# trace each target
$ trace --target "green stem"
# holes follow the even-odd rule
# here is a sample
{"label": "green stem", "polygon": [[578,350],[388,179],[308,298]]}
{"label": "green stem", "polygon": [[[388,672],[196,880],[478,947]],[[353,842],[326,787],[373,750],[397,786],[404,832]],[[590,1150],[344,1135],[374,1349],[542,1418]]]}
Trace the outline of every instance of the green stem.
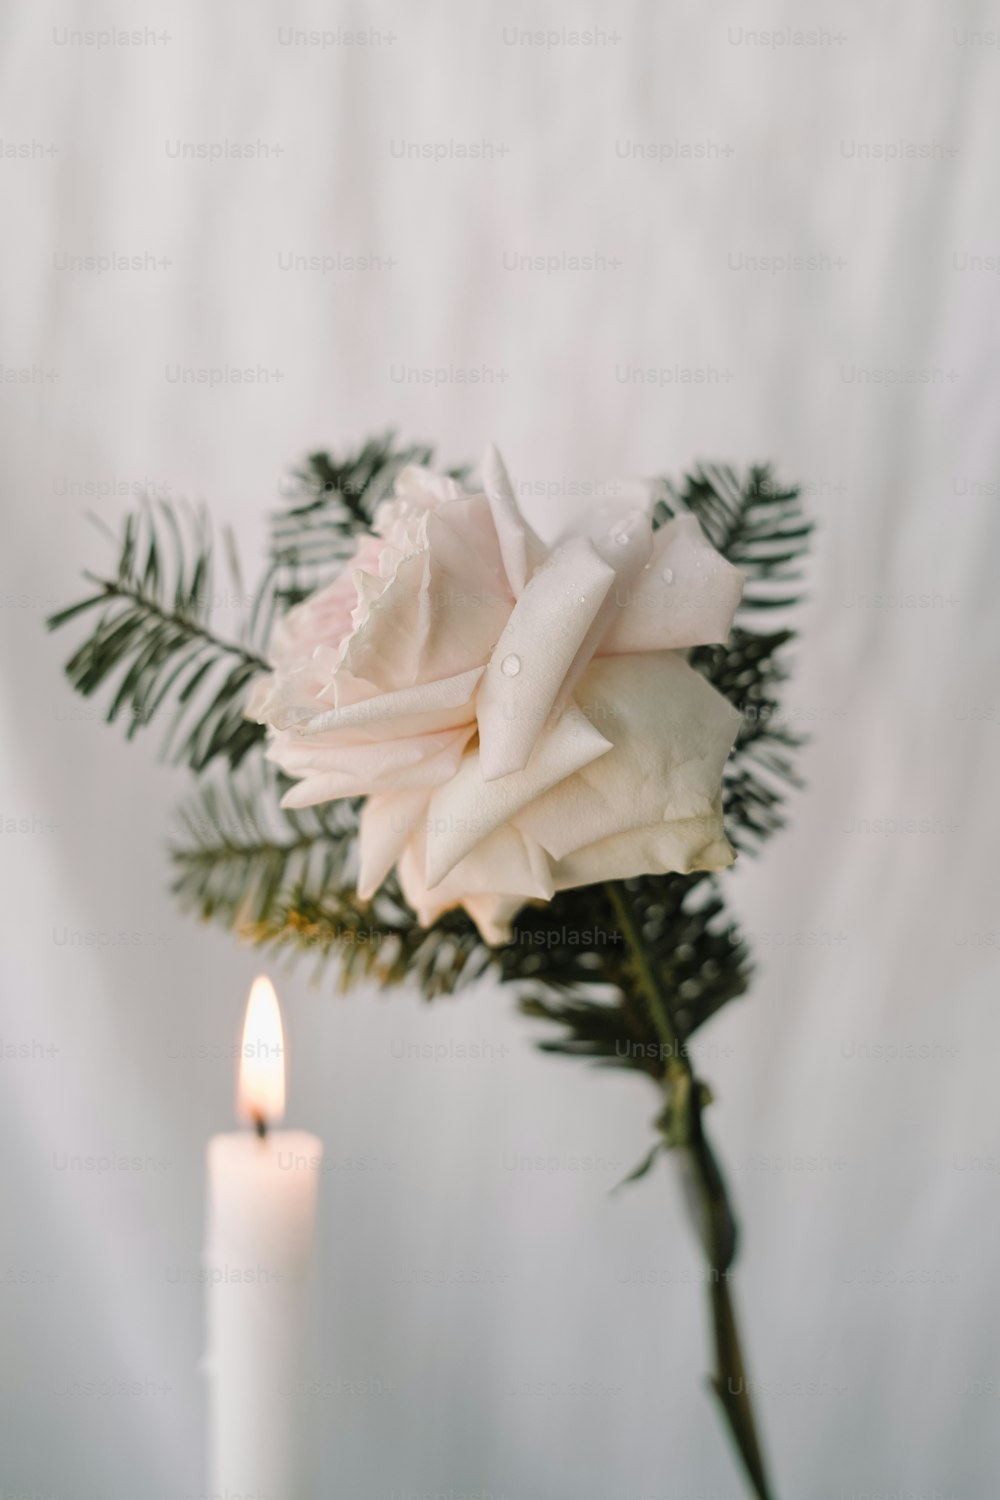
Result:
{"label": "green stem", "polygon": [[704,1128],[703,1109],[709,1098],[707,1089],[694,1074],[682,1032],[673,1013],[670,1000],[655,971],[624,885],[615,881],[605,886],[618,926],[629,947],[631,965],[667,1058],[663,1083],[667,1101],[661,1123],[667,1145],[683,1153],[685,1183],[693,1203],[709,1271],[709,1298],[715,1349],[715,1370],[710,1382],[757,1500],[774,1500],[758,1437],[730,1284],[736,1248],[736,1228],[725,1182]]}

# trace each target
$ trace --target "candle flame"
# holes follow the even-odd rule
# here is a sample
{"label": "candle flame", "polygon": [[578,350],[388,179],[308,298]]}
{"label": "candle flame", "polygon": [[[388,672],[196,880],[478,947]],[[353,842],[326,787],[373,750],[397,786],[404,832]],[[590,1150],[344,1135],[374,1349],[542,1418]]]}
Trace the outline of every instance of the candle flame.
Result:
{"label": "candle flame", "polygon": [[258,976],[253,982],[247,1004],[243,1030],[237,1089],[237,1111],[240,1116],[261,1130],[280,1121],[285,1110],[285,1072],[283,1028],[279,1004],[272,982],[265,976]]}

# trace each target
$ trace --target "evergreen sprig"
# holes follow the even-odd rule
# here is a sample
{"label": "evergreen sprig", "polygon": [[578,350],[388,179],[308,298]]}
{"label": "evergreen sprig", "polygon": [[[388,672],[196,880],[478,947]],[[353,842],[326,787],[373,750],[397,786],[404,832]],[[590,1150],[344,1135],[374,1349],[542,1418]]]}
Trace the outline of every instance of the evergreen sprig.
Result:
{"label": "evergreen sprig", "polygon": [[743,478],[729,466],[702,466],[677,485],[668,485],[669,500],[659,502],[656,519],[661,522],[680,508],[692,512],[717,550],[745,574],[745,587],[733,630],[725,646],[699,647],[691,653],[690,662],[723,694],[742,717],[739,737],[724,777],[724,806],[731,840],[740,851],[751,852],[783,825],[781,806],[787,790],[799,784],[791,756],[801,739],[783,715],[781,693],[789,674],[788,647],[796,637],[792,628],[761,629],[762,612],[789,610],[800,602],[803,565],[813,525],[804,515],[798,488],[778,485],[768,466],[753,466]]}
{"label": "evergreen sprig", "polygon": [[281,808],[280,798],[290,784],[266,760],[250,764],[239,774],[205,780],[178,812],[178,839],[171,851],[175,875],[173,890],[185,907],[196,908],[202,917],[242,931],[266,920],[278,908],[316,897],[341,883],[351,862],[357,825],[357,803],[350,800],[299,810]]}
{"label": "evergreen sprig", "polygon": [[[322,451],[311,455],[288,487],[292,503],[272,517],[268,565],[263,580],[253,596],[236,639],[224,638],[213,629],[213,584],[215,549],[211,528],[203,510],[164,502],[148,503],[126,517],[120,537],[109,536],[118,553],[115,567],[106,574],[83,574],[94,588],[85,598],[48,618],[49,629],[57,629],[91,612],[99,612],[98,625],[65,665],[74,689],[88,697],[112,683],[107,720],[126,720],[128,738],[155,720],[169,719],[165,749],[198,773],[220,758],[234,770],[265,737],[264,728],[243,717],[250,682],[269,668],[264,654],[274,619],[334,574],[406,463],[430,463],[434,452],[426,445],[399,446],[391,433],[370,441],[338,462]],[[237,603],[244,603],[234,563]]]}
{"label": "evergreen sprig", "polygon": [[249,944],[299,956],[315,954],[320,964],[335,953],[341,960],[341,987],[346,990],[357,978],[371,978],[384,986],[415,979],[428,999],[452,993],[484,971],[491,953],[464,912],[449,912],[430,928],[421,928],[401,895],[395,878],[390,876],[370,903],[360,901],[356,893],[356,845],[358,802],[351,799],[302,810],[281,808],[280,797],[291,783],[266,762],[227,778],[205,780],[178,813],[178,838],[170,852],[174,871],[173,890],[184,908],[231,928]]}
{"label": "evergreen sprig", "polygon": [[[518,919],[514,943],[497,951],[501,978],[518,982],[523,1014],[558,1024],[563,1032],[540,1043],[545,1051],[587,1058],[601,1065],[640,1071],[662,1083],[672,1058],[638,995],[630,973],[634,957],[624,940],[608,887],[593,886],[577,899],[573,890],[558,897],[555,910],[526,909]],[[644,876],[624,883],[649,959],[672,997],[680,1047],[721,1007],[747,990],[751,973],[748,947],[727,915],[718,880],[703,871],[692,875]],[[573,944],[581,930],[594,934],[588,957],[581,963]],[[526,932],[533,932],[535,963],[526,963],[521,956]],[[566,907],[561,926],[558,904]]]}
{"label": "evergreen sprig", "polygon": [[[509,944],[488,948],[464,910],[451,911],[423,929],[391,876],[368,903],[356,896],[358,801],[345,801],[297,812],[280,806],[288,781],[264,758],[263,729],[243,716],[251,681],[267,669],[265,650],[275,618],[336,574],[404,464],[433,462],[427,445],[398,446],[390,433],[339,460],[317,451],[294,476],[290,502],[273,517],[265,576],[238,640],[222,639],[212,627],[212,540],[204,515],[148,505],[126,520],[113,573],[88,577],[94,592],[48,621],[52,629],[94,612],[98,623],[66,665],[71,684],[85,695],[113,685],[108,719],[128,718],[128,734],[169,712],[176,752],[197,773],[224,759],[228,774],[204,777],[181,812],[173,854],[174,890],[183,905],[265,949],[338,961],[342,989],[365,977],[385,986],[414,982],[428,1000],[452,993],[488,972],[515,989],[523,1013],[548,1025],[542,1050],[640,1073],[655,1082],[662,1098],[654,1144],[626,1181],[644,1176],[667,1149],[683,1158],[707,1265],[716,1359],[712,1386],[757,1500],[772,1500],[756,1428],[727,1275],[736,1251],[735,1217],[701,1116],[711,1094],[695,1072],[688,1041],[723,1006],[746,991],[752,973],[749,949],[727,915],[721,879],[709,874],[651,876],[564,891],[548,904],[521,908]],[[747,576],[744,597],[729,642],[692,651],[689,660],[728,700],[742,720],[722,786],[727,829],[737,849],[753,852],[781,826],[784,797],[797,780],[793,761],[799,738],[782,718],[781,701],[794,629],[780,616],[796,603],[810,530],[795,489],[778,487],[768,469],[704,466],[666,490],[653,515],[657,526],[682,509],[694,513],[712,544]],[[776,628],[761,628],[772,611],[780,615]]]}
{"label": "evergreen sprig", "polygon": [[86,697],[112,683],[114,690],[107,712],[107,721],[126,720],[129,739],[141,728],[169,714],[171,720],[165,748],[198,772],[219,756],[235,768],[263,737],[263,728],[244,719],[243,711],[250,682],[267,668],[265,659],[247,640],[225,640],[213,631],[213,543],[205,512],[163,504],[148,504],[126,517],[118,543],[118,562],[108,575],[84,574],[94,589],[85,598],[48,618],[49,629],[56,629],[86,614],[98,613],[97,626],[67,662],[66,673],[73,687]]}
{"label": "evergreen sprig", "polygon": [[[557,1028],[540,1043],[545,1050],[639,1071],[662,1083],[669,1059],[631,980],[628,957],[605,886],[561,892],[549,905],[522,908],[509,945],[488,949],[465,912],[449,912],[428,929],[420,928],[392,878],[370,903],[359,903],[355,891],[358,803],[350,801],[298,812],[279,807],[289,783],[263,759],[263,730],[242,717],[250,681],[266,668],[264,647],[273,617],[336,573],[405,464],[433,462],[429,445],[400,445],[387,433],[339,460],[318,451],[297,472],[288,501],[272,520],[268,569],[240,641],[225,641],[211,627],[212,540],[204,515],[148,506],[126,520],[113,576],[92,578],[94,593],[50,620],[53,629],[91,610],[100,610],[98,626],[66,665],[72,684],[86,694],[117,678],[108,718],[129,717],[128,733],[170,709],[179,754],[198,772],[220,757],[228,763],[225,776],[205,779],[182,810],[172,854],[175,891],[184,906],[258,944],[293,953],[340,956],[342,985],[366,976],[385,986],[415,978],[428,999],[451,993],[488,971],[515,988],[523,1012]],[[666,490],[654,513],[656,525],[683,509],[695,514],[712,543],[747,575],[744,599],[728,644],[693,650],[690,662],[729,700],[743,720],[722,788],[728,832],[738,849],[752,851],[781,826],[783,798],[796,781],[793,758],[798,739],[781,717],[781,700],[792,628],[759,629],[761,613],[794,604],[809,532],[795,489],[778,487],[767,468],[703,467]],[[625,885],[652,962],[670,994],[681,1044],[750,982],[750,954],[726,913],[720,880],[701,872],[635,879]]]}

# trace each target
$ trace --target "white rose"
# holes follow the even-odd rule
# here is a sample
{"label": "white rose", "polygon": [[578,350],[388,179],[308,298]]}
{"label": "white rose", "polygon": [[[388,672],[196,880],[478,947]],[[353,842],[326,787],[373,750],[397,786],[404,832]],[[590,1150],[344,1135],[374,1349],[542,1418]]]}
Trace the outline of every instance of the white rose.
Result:
{"label": "white rose", "polygon": [[404,471],[347,568],[333,583],[287,613],[270,648],[274,674],[257,683],[248,712],[274,731],[268,754],[296,782],[285,803],[298,808],[344,797],[362,797],[359,894],[367,899],[396,866],[404,894],[425,925],[453,906],[464,905],[490,943],[508,939],[512,917],[527,900],[548,900],[559,889],[642,874],[722,868],[734,859],[721,819],[721,775],[739,723],[733,708],[685,661],[685,650],[727,639],[743,578],[710,546],[693,517],[679,516],[653,532],[650,492],[632,484],[548,550],[524,521],[499,454],[490,447],[484,463],[484,493],[464,493],[453,481],[413,467]]}

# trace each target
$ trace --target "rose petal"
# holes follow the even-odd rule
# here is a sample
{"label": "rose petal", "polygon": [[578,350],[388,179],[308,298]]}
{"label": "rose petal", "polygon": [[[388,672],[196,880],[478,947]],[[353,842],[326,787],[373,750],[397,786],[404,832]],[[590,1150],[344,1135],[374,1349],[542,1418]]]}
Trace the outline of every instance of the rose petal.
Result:
{"label": "rose petal", "polygon": [[269,659],[277,669],[297,666],[315,644],[321,642],[334,647],[349,633],[356,596],[355,573],[376,570],[383,543],[376,536],[364,535],[358,541],[354,553],[345,563],[340,573],[329,583],[290,609],[275,621],[270,640]]}
{"label": "rose petal", "polygon": [[[501,941],[525,900],[548,900],[557,888],[655,871],[719,868],[733,858],[721,822],[721,776],[739,716],[676,652],[725,638],[739,596],[741,577],[709,545],[691,516],[680,517],[651,536],[651,487],[623,487],[616,501],[587,516],[550,555],[520,514],[510,480],[494,448],[484,462],[485,495],[465,495],[455,481],[415,467],[404,471],[344,574],[287,615],[274,631],[275,672],[253,686],[248,709],[273,730],[269,756],[299,781],[283,800],[291,807],[362,795],[358,887],[365,897],[375,892],[395,862],[404,892],[425,924],[453,906],[465,905],[489,942]],[[478,727],[480,746],[467,748]]]}
{"label": "rose petal", "polygon": [[485,496],[459,497],[424,513],[412,544],[420,549],[394,563],[395,573],[386,581],[358,575],[359,592],[368,596],[326,696],[339,701],[341,680],[347,675],[375,685],[383,692],[458,674],[486,662],[508,618],[513,604],[489,507]]}
{"label": "rose petal", "polygon": [[517,825],[559,860],[590,844],[636,827],[712,815],[716,803],[724,765],[741,721],[729,704],[681,656],[671,653],[595,659],[581,680],[576,699],[592,724],[613,743],[614,748],[535,800],[517,816]]}
{"label": "rose petal", "polygon": [[613,581],[615,572],[601,560],[589,539],[575,538],[562,545],[535,573],[520,596],[489,663],[480,688],[477,712],[479,726],[482,775],[488,781],[523,769],[553,709],[567,673]]}
{"label": "rose petal", "polygon": [[577,683],[617,617],[622,599],[626,598],[651,555],[653,540],[651,521],[645,508],[620,504],[613,507],[602,507],[590,520],[597,522],[589,538],[601,559],[614,570],[615,578],[600,607],[566,674],[556,705],[556,713],[569,701]]}
{"label": "rose petal", "polygon": [[376,726],[390,724],[394,733],[406,734],[453,726],[472,716],[470,701],[485,668],[478,667],[466,672],[394,692],[375,695],[365,700],[321,713],[297,725],[296,733],[302,736],[316,736],[332,731],[361,731],[368,735],[377,731]]}
{"label": "rose petal", "polygon": [[388,692],[412,686],[418,681],[422,648],[429,625],[429,607],[427,600],[430,578],[430,559],[426,549],[413,553],[400,562],[391,581],[372,598],[365,618],[348,639],[343,658],[343,671],[373,684],[381,691]]}
{"label": "rose petal", "polygon": [[689,873],[694,870],[720,870],[732,864],[735,854],[724,834],[720,802],[712,813],[701,818],[686,819],[634,828],[582,847],[554,864],[553,872],[556,889],[570,888],[599,881],[625,879],[644,874]]}
{"label": "rose petal", "polygon": [[424,789],[406,792],[392,791],[374,795],[366,799],[360,814],[358,844],[359,858],[358,895],[361,900],[369,900],[379,888],[399,859],[421,818],[426,819],[428,794]]}
{"label": "rose petal", "polygon": [[[554,892],[549,859],[536,842],[508,824],[487,837],[434,888],[429,888],[424,877],[427,829],[419,825],[398,863],[398,873],[403,894],[423,925],[428,925],[444,912],[460,905],[469,906],[469,898],[485,898],[490,903],[505,897],[505,909],[511,915],[528,899],[549,900]],[[508,904],[517,901],[512,912]]]}
{"label": "rose petal", "polygon": [[488,503],[483,495],[449,504],[428,520],[427,536],[431,565],[427,629],[419,669],[419,680],[427,681],[486,663],[507,622],[514,602],[506,577]]}
{"label": "rose petal", "polygon": [[437,788],[431,797],[428,813],[427,861],[426,876],[428,887],[434,888],[456,864],[497,828],[510,821],[527,804],[589,762],[611,750],[611,744],[577,708],[570,708],[552,728],[542,734],[524,769],[496,780],[484,781],[478,753],[466,754],[453,779]]}
{"label": "rose petal", "polygon": [[493,444],[488,444],[483,463],[484,487],[491,511],[507,578],[515,599],[521,594],[528,580],[544,559],[547,549],[524,519],[517,503],[509,476],[501,456]]}
{"label": "rose petal", "polygon": [[420,505],[432,510],[462,495],[462,488],[453,477],[435,472],[422,465],[412,464],[404,467],[396,477],[393,487],[394,496],[414,505]]}
{"label": "rose petal", "polygon": [[361,796],[390,787],[405,789],[438,786],[454,775],[474,727],[466,725],[453,731],[344,746],[336,742],[313,751],[279,738],[267,751],[267,758],[279,764],[288,775],[303,778],[283,796],[281,806],[288,808],[301,808],[344,797]]}
{"label": "rose petal", "polygon": [[614,620],[599,646],[600,655],[685,649],[702,644],[722,643],[727,639],[742,592],[744,575],[730,564],[708,542],[694,516],[681,514],[656,531],[649,564],[623,595],[616,595],[617,608]]}
{"label": "rose petal", "polygon": [[499,896],[493,893],[467,894],[462,904],[475,923],[485,943],[495,946],[509,942],[513,931],[513,919],[525,903],[522,896],[511,897]]}

